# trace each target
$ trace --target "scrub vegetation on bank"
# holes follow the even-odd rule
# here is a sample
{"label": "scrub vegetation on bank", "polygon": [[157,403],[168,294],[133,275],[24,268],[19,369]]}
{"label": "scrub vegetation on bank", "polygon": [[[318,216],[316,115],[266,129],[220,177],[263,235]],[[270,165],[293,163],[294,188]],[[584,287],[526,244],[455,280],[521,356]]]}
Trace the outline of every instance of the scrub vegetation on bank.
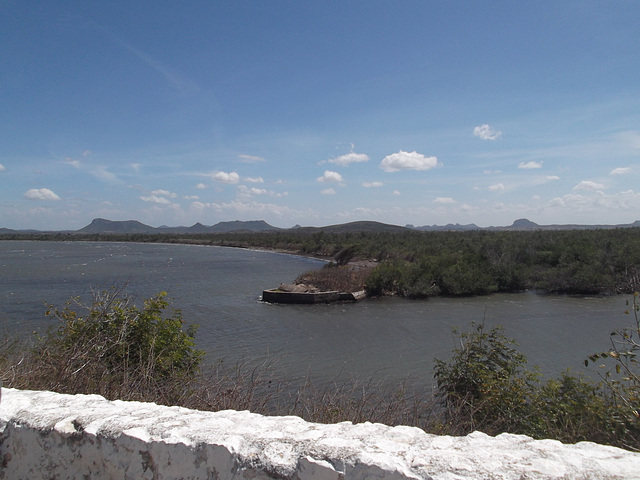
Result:
{"label": "scrub vegetation on bank", "polygon": [[[369,265],[366,276],[360,273],[361,284],[351,288],[365,287],[370,296],[397,295],[413,298],[425,298],[436,295],[449,296],[479,295],[533,290],[546,293],[573,294],[606,294],[632,293],[640,289],[640,228],[618,228],[612,229],[509,231],[492,231],[488,230],[428,232],[400,229],[389,231],[318,231],[298,230],[201,234],[60,234],[13,234],[0,237],[8,239],[159,242],[166,243],[189,243],[246,248],[260,248],[316,257],[331,260],[333,266],[346,266],[352,263]],[[342,282],[335,270],[332,275],[338,282]],[[352,268],[347,268],[344,275],[351,275]]]}
{"label": "scrub vegetation on bank", "polygon": [[537,438],[552,438],[571,443],[586,440],[640,451],[640,376],[636,359],[640,349],[639,307],[636,296],[628,312],[634,320],[629,328],[612,333],[610,345],[603,339],[604,349],[584,360],[602,371],[602,382],[595,384],[571,375],[568,371],[557,378],[543,381],[512,340],[505,337],[500,327],[487,328],[481,323],[471,323],[466,330],[453,330],[460,344],[447,360],[437,359],[434,371],[437,387],[435,392],[370,380],[365,383],[354,381],[316,385],[309,382],[296,383],[278,376],[277,364],[208,365],[203,362],[204,352],[195,347],[196,326],[185,323],[180,312],[172,309],[164,291],[138,305],[121,287],[95,293],[91,304],[83,305],[73,298],[66,306],[50,306],[45,315],[58,319],[57,325],[31,341],[6,341],[0,348],[0,377],[5,386],[23,389],[49,390],[69,394],[100,394],[108,399],[135,400],[207,410],[246,410],[269,415],[297,415],[310,422],[333,423],[343,421],[384,423],[390,425],[412,425],[431,433],[462,435],[478,430],[491,434],[505,432],[525,434]]}

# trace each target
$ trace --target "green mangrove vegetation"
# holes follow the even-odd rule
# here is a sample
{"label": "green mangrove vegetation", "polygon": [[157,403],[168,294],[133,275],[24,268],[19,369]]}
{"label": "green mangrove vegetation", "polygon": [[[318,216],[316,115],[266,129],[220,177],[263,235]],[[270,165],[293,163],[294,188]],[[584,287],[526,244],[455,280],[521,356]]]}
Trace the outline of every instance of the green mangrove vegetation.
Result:
{"label": "green mangrove vegetation", "polygon": [[259,248],[324,258],[339,266],[362,260],[374,261],[375,266],[363,282],[369,295],[397,295],[413,298],[424,298],[435,295],[451,296],[474,295],[531,290],[548,293],[573,294],[605,294],[632,293],[640,288],[640,228],[617,228],[613,229],[511,231],[478,230],[433,232],[404,229],[389,231],[333,231],[297,229],[277,231],[204,234],[54,234],[6,235],[1,238],[44,240],[125,241],[143,242],[190,243],[245,248]]}

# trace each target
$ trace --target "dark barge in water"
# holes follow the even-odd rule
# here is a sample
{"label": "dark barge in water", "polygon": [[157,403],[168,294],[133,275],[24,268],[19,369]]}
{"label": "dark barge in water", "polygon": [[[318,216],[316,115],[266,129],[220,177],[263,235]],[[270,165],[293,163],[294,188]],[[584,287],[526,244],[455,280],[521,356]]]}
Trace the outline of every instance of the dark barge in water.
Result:
{"label": "dark barge in water", "polygon": [[270,303],[293,304],[315,304],[341,302],[353,302],[361,299],[365,297],[365,291],[356,292],[322,291],[303,285],[286,285],[284,284],[277,288],[264,290],[262,294],[262,301]]}

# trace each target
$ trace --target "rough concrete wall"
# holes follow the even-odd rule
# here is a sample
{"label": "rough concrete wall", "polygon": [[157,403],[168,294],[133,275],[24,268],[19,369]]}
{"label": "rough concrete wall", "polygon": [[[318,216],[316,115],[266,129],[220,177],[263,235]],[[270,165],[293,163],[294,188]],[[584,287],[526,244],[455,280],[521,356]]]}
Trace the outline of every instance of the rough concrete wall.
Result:
{"label": "rough concrete wall", "polygon": [[348,422],[330,425],[308,423],[297,417],[268,417],[238,411],[206,412],[134,402],[110,402],[99,396],[74,395],[4,389],[0,406],[0,478],[33,480],[46,478],[185,479],[279,478],[309,480],[363,479],[557,479],[636,479],[640,477],[640,454],[586,442],[567,446],[552,440],[535,441],[525,436],[502,434],[495,438],[476,432],[466,437],[433,436],[413,427],[391,427],[369,423],[354,425]]}

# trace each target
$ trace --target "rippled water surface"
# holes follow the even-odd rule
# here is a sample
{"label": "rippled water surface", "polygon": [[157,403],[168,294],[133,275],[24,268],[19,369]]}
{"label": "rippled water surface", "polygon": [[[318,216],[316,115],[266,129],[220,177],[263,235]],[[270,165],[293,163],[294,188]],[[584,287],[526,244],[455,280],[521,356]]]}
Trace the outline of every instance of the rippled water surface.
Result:
{"label": "rippled water surface", "polygon": [[167,291],[186,321],[199,324],[197,343],[206,350],[209,362],[224,358],[224,362],[273,360],[279,372],[289,377],[308,377],[321,380],[350,377],[397,380],[406,378],[426,385],[432,381],[433,357],[446,359],[455,345],[451,326],[465,327],[471,321],[504,325],[507,336],[516,339],[531,364],[538,364],[544,374],[556,374],[568,368],[584,372],[583,361],[590,353],[608,348],[610,330],[628,325],[631,319],[624,314],[626,297],[595,298],[590,297],[542,296],[528,293],[457,299],[433,299],[422,301],[387,298],[344,304],[306,306],[265,304],[259,300],[262,290],[292,280],[303,272],[321,267],[323,263],[318,260],[269,252],[217,247],[129,243],[31,242],[1,241],[0,249],[0,334],[28,335],[32,331],[45,328],[51,321],[44,317],[45,303],[61,305],[73,296],[89,299],[92,290],[128,283],[128,291],[140,298],[151,296],[162,290]]}

